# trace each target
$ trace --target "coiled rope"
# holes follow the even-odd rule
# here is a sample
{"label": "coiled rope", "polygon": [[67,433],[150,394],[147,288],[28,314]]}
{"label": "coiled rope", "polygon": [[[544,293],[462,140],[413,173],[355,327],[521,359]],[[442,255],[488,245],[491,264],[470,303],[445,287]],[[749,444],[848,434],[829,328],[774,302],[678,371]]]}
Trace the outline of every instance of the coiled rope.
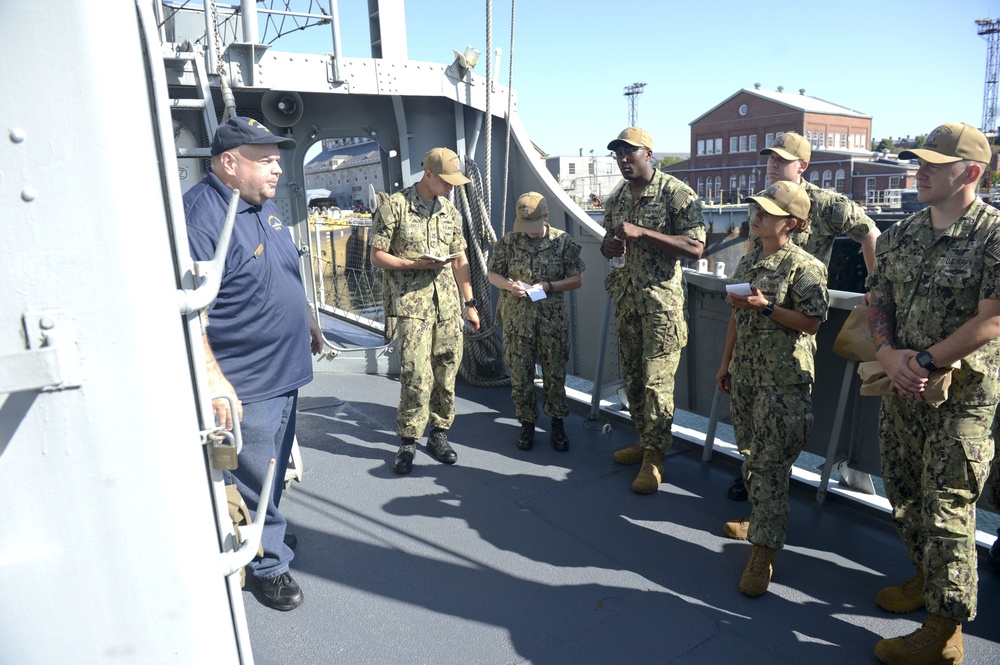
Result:
{"label": "coiled rope", "polygon": [[497,238],[490,219],[484,195],[483,178],[477,164],[467,159],[465,172],[471,183],[455,190],[456,206],[463,217],[463,224],[467,245],[467,255],[470,268],[473,296],[480,304],[479,308],[480,328],[478,332],[465,334],[463,357],[459,370],[460,375],[471,384],[483,387],[510,385],[509,376],[503,361],[501,340],[495,324],[492,304],[492,287],[488,278],[488,256]]}

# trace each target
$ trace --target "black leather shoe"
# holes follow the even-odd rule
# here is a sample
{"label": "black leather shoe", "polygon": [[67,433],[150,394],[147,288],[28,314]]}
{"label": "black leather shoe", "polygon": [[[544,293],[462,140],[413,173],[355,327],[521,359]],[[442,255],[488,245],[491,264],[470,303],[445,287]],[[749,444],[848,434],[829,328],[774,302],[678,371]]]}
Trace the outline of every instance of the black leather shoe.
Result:
{"label": "black leather shoe", "polygon": [[569,442],[565,433],[563,419],[559,418],[552,418],[550,436],[550,441],[553,448],[557,451],[567,451],[569,447]]}
{"label": "black leather shoe", "polygon": [[737,477],[731,484],[728,490],[728,499],[735,501],[748,501],[748,492],[742,477]]}
{"label": "black leather shoe", "polygon": [[302,604],[304,599],[303,594],[298,584],[294,581],[289,573],[285,572],[273,579],[257,578],[263,598],[265,604],[274,609],[282,611],[288,611],[294,609]]}
{"label": "black leather shoe", "polygon": [[415,443],[415,439],[409,438],[404,438],[396,455],[392,463],[392,468],[395,473],[400,474],[408,474],[412,469],[416,448]]}
{"label": "black leather shoe", "polygon": [[286,531],[283,540],[284,544],[290,549],[294,551],[297,546],[297,536],[293,533]]}
{"label": "black leather shoe", "polygon": [[439,461],[446,464],[454,464],[457,460],[457,454],[451,447],[447,440],[446,430],[434,429],[427,438],[427,450]]}
{"label": "black leather shoe", "polygon": [[534,423],[525,422],[521,421],[521,429],[516,442],[517,449],[526,450],[531,450],[533,446],[534,440],[535,427]]}

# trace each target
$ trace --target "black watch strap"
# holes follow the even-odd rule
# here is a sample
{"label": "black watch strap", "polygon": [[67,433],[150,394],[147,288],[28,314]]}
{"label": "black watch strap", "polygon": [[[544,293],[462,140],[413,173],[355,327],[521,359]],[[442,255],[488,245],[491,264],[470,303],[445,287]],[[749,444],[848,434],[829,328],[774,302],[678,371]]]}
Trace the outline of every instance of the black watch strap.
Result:
{"label": "black watch strap", "polygon": [[765,306],[760,312],[763,316],[770,317],[774,310],[774,302],[768,302]]}
{"label": "black watch strap", "polygon": [[477,307],[478,303],[476,299],[472,298],[464,303],[465,307]]}

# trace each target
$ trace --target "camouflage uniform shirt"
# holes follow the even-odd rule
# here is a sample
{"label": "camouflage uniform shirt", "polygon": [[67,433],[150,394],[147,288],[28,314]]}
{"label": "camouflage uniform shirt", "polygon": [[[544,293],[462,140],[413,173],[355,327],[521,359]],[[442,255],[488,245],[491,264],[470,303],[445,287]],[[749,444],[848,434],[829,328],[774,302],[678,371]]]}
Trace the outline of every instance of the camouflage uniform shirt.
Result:
{"label": "camouflage uniform shirt", "polygon": [[[893,301],[895,308],[895,348],[922,351],[949,336],[963,324],[977,315],[979,300],[1000,298],[1000,212],[977,199],[959,220],[935,238],[928,208],[893,226],[880,236],[876,248],[876,261],[866,285],[869,290],[880,292]],[[953,372],[948,403],[952,405],[990,405],[998,402],[998,372],[1000,368],[1000,340],[993,340],[961,360],[961,367]]]}
{"label": "camouflage uniform shirt", "polygon": [[[425,254],[444,256],[466,250],[466,243],[463,235],[461,215],[446,198],[436,196],[432,211],[417,193],[415,185],[390,196],[373,214],[371,248],[382,250],[401,258],[414,260]],[[387,329],[392,325],[391,318],[404,317],[426,320],[436,318],[441,320],[461,316],[461,299],[451,264],[435,270],[387,270],[384,274],[383,294]]]}
{"label": "camouflage uniform shirt", "polygon": [[[567,233],[549,226],[547,235],[535,240],[520,232],[507,233],[496,244],[489,265],[489,270],[514,281],[520,281],[530,285],[550,281],[556,281],[584,273],[585,266],[580,256],[581,248]],[[564,292],[551,292],[542,300],[534,301],[526,297],[518,297],[506,290],[500,290],[498,309],[498,323],[508,330],[525,337],[534,336],[536,316],[546,319],[565,318]]]}
{"label": "camouflage uniform shirt", "polygon": [[[736,309],[735,314],[738,333],[730,367],[733,380],[757,386],[811,384],[814,380],[815,335],[799,332],[753,310]],[[742,258],[733,275],[732,283],[751,282],[775,305],[826,320],[829,305],[826,268],[818,259],[789,241],[780,249],[768,256],[762,256],[760,246],[756,246]]]}
{"label": "camouflage uniform shirt", "polygon": [[[612,231],[620,222],[630,222],[666,235],[685,236],[705,243],[706,233],[701,202],[692,189],[677,179],[658,170],[637,199],[633,198],[629,182],[625,183],[610,195],[605,203],[605,215],[603,224],[606,230],[605,240],[613,236]],[[642,241],[628,241],[625,265],[621,268],[612,270],[605,279],[605,286],[613,303],[622,308],[624,298],[630,299],[629,304],[637,311],[643,313],[668,312],[683,312],[684,296],[681,265],[678,258]]]}

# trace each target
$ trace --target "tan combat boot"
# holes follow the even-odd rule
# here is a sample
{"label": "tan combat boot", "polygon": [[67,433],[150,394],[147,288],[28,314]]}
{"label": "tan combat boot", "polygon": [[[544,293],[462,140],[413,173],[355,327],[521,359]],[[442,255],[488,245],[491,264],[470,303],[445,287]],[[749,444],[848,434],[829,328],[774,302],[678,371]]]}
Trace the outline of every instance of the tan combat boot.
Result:
{"label": "tan combat boot", "polygon": [[723,529],[724,535],[729,538],[739,540],[747,540],[750,517],[746,517],[741,519],[725,522]]}
{"label": "tan combat boot", "polygon": [[875,646],[875,654],[881,662],[891,665],[937,665],[941,664],[956,665],[963,661],[964,649],[961,624],[949,618],[931,614],[920,628],[908,635],[882,640]]}
{"label": "tan combat boot", "polygon": [[749,560],[740,580],[739,589],[743,594],[753,597],[761,596],[766,592],[773,573],[773,560],[776,550],[763,546],[754,545]]}
{"label": "tan combat boot", "polygon": [[643,453],[642,466],[639,473],[631,486],[632,491],[641,494],[651,494],[657,491],[664,475],[663,464],[663,453],[657,450],[645,449]]}
{"label": "tan combat boot", "polygon": [[924,586],[925,580],[923,572],[919,572],[915,577],[900,584],[883,588],[876,596],[876,601],[879,606],[888,611],[899,614],[904,614],[912,612],[925,606],[924,597]]}
{"label": "tan combat boot", "polygon": [[644,448],[640,445],[636,445],[619,450],[613,454],[613,458],[616,463],[626,465],[632,465],[642,463]]}

